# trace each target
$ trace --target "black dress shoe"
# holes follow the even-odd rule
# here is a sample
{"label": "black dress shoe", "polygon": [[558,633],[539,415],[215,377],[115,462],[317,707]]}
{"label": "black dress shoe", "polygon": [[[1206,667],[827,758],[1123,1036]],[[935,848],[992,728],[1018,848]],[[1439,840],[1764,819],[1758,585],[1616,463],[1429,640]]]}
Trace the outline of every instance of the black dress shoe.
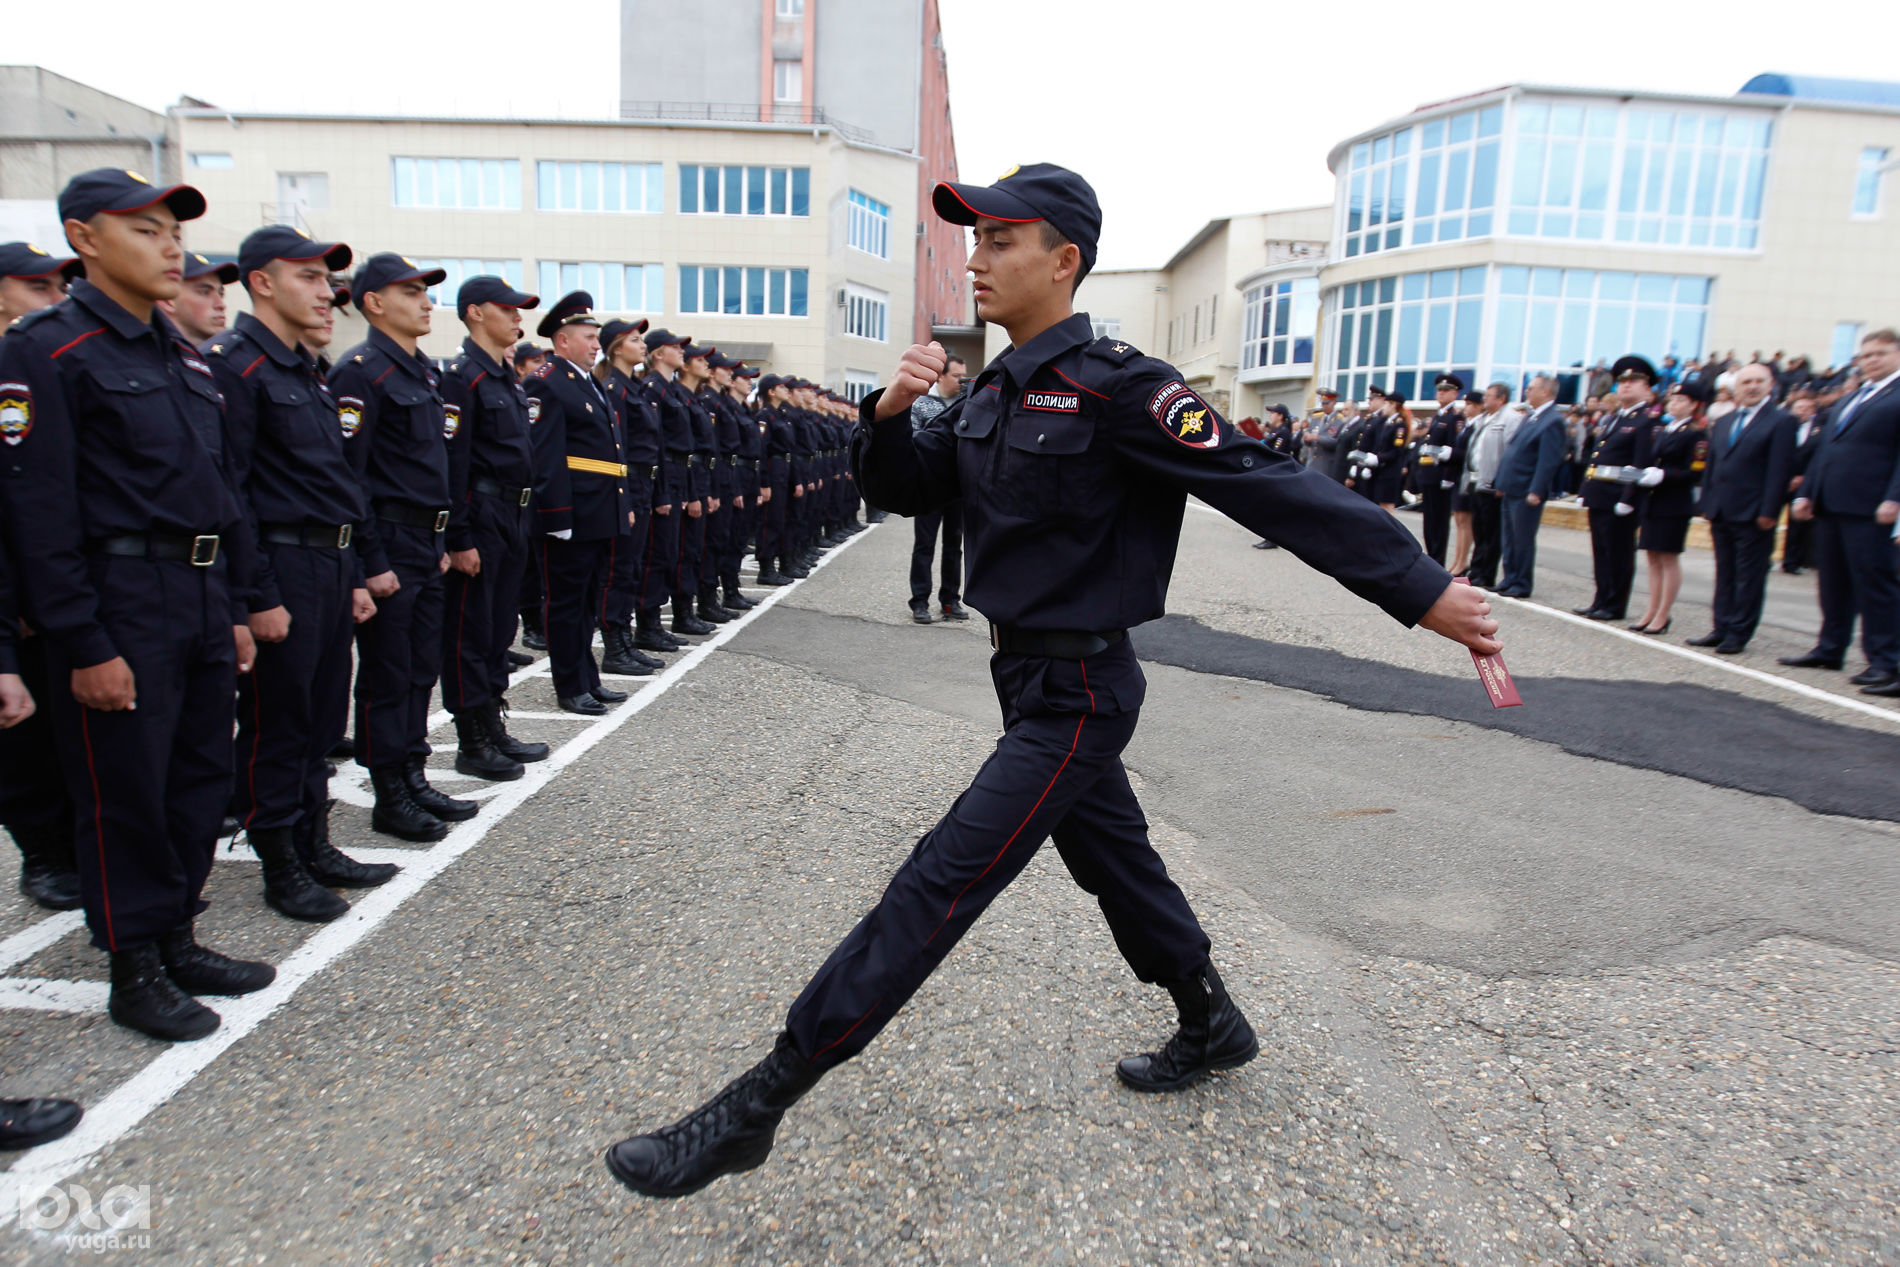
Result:
{"label": "black dress shoe", "polygon": [[425,811],[446,822],[459,822],[474,818],[479,809],[477,802],[450,798],[428,783],[426,777],[425,757],[412,754],[403,765],[404,779],[413,801]]}
{"label": "black dress shoe", "polygon": [[9,829],[22,854],[20,891],[41,906],[52,911],[78,909],[82,904],[70,823],[55,822],[35,826],[14,826]]}
{"label": "black dress shoe", "polygon": [[12,1151],[34,1147],[61,1138],[72,1131],[83,1115],[83,1108],[76,1102],[61,1098],[0,1099],[0,1150]]}
{"label": "black dress shoe", "polygon": [[601,685],[593,688],[591,695],[598,702],[605,704],[613,704],[622,702],[629,698],[629,693]]}
{"label": "black dress shoe", "polygon": [[1591,617],[1597,608],[1589,606],[1571,609],[1572,614],[1584,617]]}
{"label": "black dress shoe", "polygon": [[1700,637],[1685,640],[1685,645],[1704,648],[1720,646],[1726,640],[1724,635],[1718,631]]}
{"label": "black dress shoe", "polygon": [[1888,685],[1900,679],[1893,670],[1886,670],[1871,667],[1849,678],[1851,684],[1863,687],[1880,687]]}
{"label": "black dress shoe", "polygon": [[534,663],[534,656],[508,649],[505,653],[506,661],[513,667],[526,667]]}
{"label": "black dress shoe", "polygon": [[1797,656],[1777,658],[1777,664],[1789,667],[1812,668],[1821,668],[1838,671],[1844,667],[1841,659],[1830,658],[1813,651]]}
{"label": "black dress shoe", "polygon": [[1262,539],[1254,544],[1253,548],[1260,550],[1275,550],[1279,548],[1276,543],[1269,540]]}
{"label": "black dress shoe", "polygon": [[192,995],[240,996],[266,987],[275,979],[276,969],[267,963],[234,959],[196,943],[193,924],[189,922],[160,937],[159,944],[161,959],[169,976],[178,988]]}
{"label": "black dress shoe", "polygon": [[561,696],[557,698],[560,709],[574,714],[586,716],[601,716],[607,713],[607,708],[589,692],[574,696]]}
{"label": "black dress shoe", "polygon": [[1125,1058],[1117,1064],[1117,1078],[1138,1092],[1162,1092],[1182,1089],[1214,1070],[1237,1067],[1257,1057],[1259,1046],[1254,1031],[1227,994],[1210,962],[1194,977],[1164,983],[1176,1003],[1180,1028],[1161,1051]]}
{"label": "black dress shoe", "polygon": [[1604,609],[1594,609],[1583,613],[1586,619],[1602,622],[1609,622],[1622,619],[1623,614]]}
{"label": "black dress shoe", "polygon": [[912,605],[910,609],[915,623],[927,625],[936,621],[937,617],[926,605]]}
{"label": "black dress shoe", "polygon": [[1727,639],[1717,645],[1715,649],[1716,653],[1722,655],[1737,655],[1746,650],[1746,642],[1736,639]]}
{"label": "black dress shoe", "polygon": [[1900,676],[1884,684],[1872,685],[1862,687],[1860,693],[1869,696],[1892,698],[1900,698]]}
{"label": "black dress shoe", "polygon": [[530,630],[523,632],[520,639],[521,645],[532,651],[540,651],[544,652],[548,649],[545,635],[538,631]]}
{"label": "black dress shoe", "polygon": [[941,612],[944,619],[954,621],[970,621],[970,613],[958,602],[953,600],[942,604]]}
{"label": "black dress shoe", "polygon": [[222,1022],[218,1014],[183,992],[166,971],[157,944],[151,944],[110,953],[110,987],[108,1015],[117,1023],[163,1041],[178,1042],[199,1039],[216,1030]]}

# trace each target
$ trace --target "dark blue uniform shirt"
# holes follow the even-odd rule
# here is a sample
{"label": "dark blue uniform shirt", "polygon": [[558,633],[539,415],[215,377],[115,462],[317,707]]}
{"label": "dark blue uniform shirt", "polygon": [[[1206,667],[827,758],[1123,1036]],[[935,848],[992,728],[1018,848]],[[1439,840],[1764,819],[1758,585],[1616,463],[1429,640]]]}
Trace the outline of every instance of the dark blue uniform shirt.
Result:
{"label": "dark blue uniform shirt", "polygon": [[[224,435],[238,498],[252,525],[319,526],[338,531],[345,523],[358,530],[367,513],[362,487],[345,455],[337,405],[312,356],[302,347],[289,347],[254,315],[240,312],[231,328],[204,343],[203,354],[225,398]],[[265,611],[283,603],[267,553],[260,552],[254,585],[247,600],[252,611]]]}
{"label": "dark blue uniform shirt", "polygon": [[447,510],[451,505],[447,445],[448,433],[459,428],[459,416],[452,421],[446,415],[435,369],[419,351],[411,355],[383,331],[372,328],[366,340],[345,354],[331,380],[347,455],[371,505],[355,543],[366,575],[376,576],[390,569],[375,525],[378,503],[391,502],[427,510]]}
{"label": "dark blue uniform shirt", "polygon": [[1451,582],[1391,514],[1232,429],[1166,364],[1113,339],[1093,339],[1088,315],[1078,313],[998,357],[943,412],[914,434],[909,411],[874,422],[878,391],[864,400],[853,444],[853,466],[865,497],[879,507],[912,517],[962,498],[969,602],[998,624],[1038,630],[1103,631],[1127,628],[1162,616],[1189,493],[1283,547],[1406,624],[1416,623]]}
{"label": "dark blue uniform shirt", "polygon": [[447,443],[451,515],[444,545],[453,552],[475,548],[476,542],[469,514],[472,481],[491,482],[505,490],[498,495],[518,506],[518,490],[534,487],[535,477],[530,433],[529,399],[511,366],[498,363],[470,337],[440,382],[446,420],[457,419]]}
{"label": "dark blue uniform shirt", "polygon": [[0,435],[22,613],[37,630],[60,643],[76,667],[92,667],[121,655],[99,619],[98,599],[87,558],[87,542],[123,535],[221,536],[217,567],[228,569],[233,623],[242,623],[255,565],[254,544],[232,489],[222,437],[222,397],[209,366],[161,312],[143,323],[83,278],[73,283],[68,300],[22,318],[0,342]]}
{"label": "dark blue uniform shirt", "polygon": [[630,531],[628,516],[634,510],[618,413],[595,378],[557,355],[532,374],[526,385],[534,417],[536,531],[546,533],[572,529],[574,540],[606,540]]}
{"label": "dark blue uniform shirt", "polygon": [[650,509],[657,491],[664,501],[668,491],[662,466],[662,436],[659,410],[638,382],[616,369],[609,371],[606,386],[620,419],[624,449],[629,467],[629,482],[636,512]]}

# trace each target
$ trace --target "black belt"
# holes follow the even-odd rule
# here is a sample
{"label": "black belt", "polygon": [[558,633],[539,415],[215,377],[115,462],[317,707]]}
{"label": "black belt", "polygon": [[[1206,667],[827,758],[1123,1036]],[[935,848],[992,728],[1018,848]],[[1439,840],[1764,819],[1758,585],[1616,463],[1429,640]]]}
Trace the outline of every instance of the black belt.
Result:
{"label": "black belt", "polygon": [[488,477],[477,476],[470,479],[470,486],[473,491],[514,503],[519,507],[527,507],[531,500],[533,491],[531,487],[506,486]]}
{"label": "black belt", "polygon": [[726,464],[731,467],[737,467],[741,458],[737,455],[726,455],[725,460]]}
{"label": "black belt", "polygon": [[88,551],[95,554],[156,560],[183,560],[199,567],[211,567],[217,559],[221,538],[216,534],[191,535],[175,534],[127,534],[94,540],[87,545]]}
{"label": "black belt", "polygon": [[339,525],[321,524],[267,524],[259,524],[259,537],[262,542],[270,544],[283,544],[314,548],[345,549],[350,546],[353,538],[354,525],[349,523]]}
{"label": "black belt", "polygon": [[1064,659],[1082,659],[1125,641],[1126,630],[1112,630],[1095,633],[1076,631],[1045,631],[1002,626],[991,623],[991,641],[993,649],[1006,654],[1032,655]]}
{"label": "black belt", "polygon": [[399,525],[430,530],[437,533],[443,532],[448,524],[451,512],[447,509],[435,509],[408,503],[384,500],[374,503],[374,512],[378,518]]}
{"label": "black belt", "polygon": [[665,456],[666,460],[681,464],[686,464],[693,455],[688,451],[666,451]]}

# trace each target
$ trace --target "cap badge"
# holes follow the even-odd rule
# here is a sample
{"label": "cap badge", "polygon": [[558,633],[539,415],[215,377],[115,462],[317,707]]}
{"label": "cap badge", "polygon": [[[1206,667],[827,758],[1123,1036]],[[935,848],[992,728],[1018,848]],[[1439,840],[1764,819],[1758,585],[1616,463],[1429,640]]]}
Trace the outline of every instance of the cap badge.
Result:
{"label": "cap badge", "polygon": [[48,253],[42,248],[34,244],[28,244],[28,250],[32,253],[38,255],[47,255]]}
{"label": "cap badge", "polygon": [[998,178],[999,182],[1007,179],[1017,174],[1020,170],[1020,164],[1013,165]]}
{"label": "cap badge", "polygon": [[126,169],[125,174],[132,179],[142,184],[150,184],[147,178],[137,172]]}

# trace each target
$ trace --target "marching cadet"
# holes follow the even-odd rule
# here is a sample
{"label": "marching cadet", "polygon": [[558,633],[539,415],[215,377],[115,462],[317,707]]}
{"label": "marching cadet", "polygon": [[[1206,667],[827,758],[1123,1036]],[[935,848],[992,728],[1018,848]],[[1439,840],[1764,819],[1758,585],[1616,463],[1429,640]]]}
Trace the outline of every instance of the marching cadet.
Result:
{"label": "marching cadet", "polygon": [[1437,409],[1421,441],[1415,458],[1423,506],[1423,533],[1426,554],[1437,563],[1444,564],[1449,543],[1455,474],[1452,470],[1453,446],[1463,423],[1463,411],[1459,402],[1467,386],[1459,375],[1447,372],[1437,375],[1435,382]]}
{"label": "marching cadet", "polygon": [[240,245],[238,266],[252,308],[202,349],[225,400],[224,437],[238,499],[259,545],[259,560],[247,595],[248,623],[259,649],[252,673],[239,681],[237,720],[238,775],[231,807],[262,864],[265,903],[288,917],[315,922],[334,920],[350,908],[331,888],[373,888],[393,878],[399,867],[353,861],[329,843],[327,753],[344,732],[348,712],[352,629],[375,612],[352,541],[367,512],[361,485],[345,454],[337,405],[302,338],[325,325],[334,296],[328,273],[348,266],[353,255],[346,244],[314,241],[294,228],[272,225],[253,231]]}
{"label": "marching cadet", "polygon": [[[658,409],[638,385],[634,373],[646,360],[648,320],[606,322],[601,334],[602,356],[594,371],[616,409],[621,427],[635,527],[629,541],[617,541],[610,551],[609,584],[603,600],[600,624],[603,642],[602,672],[629,676],[647,676],[666,667],[664,662],[636,647],[631,623],[638,605],[649,539],[658,516],[654,512],[656,500],[665,505],[661,426]],[[673,510],[667,505],[669,521]]]}
{"label": "marching cadet", "polygon": [[200,1038],[218,1028],[220,1017],[190,994],[248,994],[275,979],[270,965],[231,959],[198,945],[193,930],[230,788],[233,757],[232,702],[237,673],[248,672],[255,652],[242,597],[250,585],[255,553],[229,480],[221,434],[222,400],[211,371],[155,303],[177,296],[185,268],[180,223],[202,215],[206,201],[189,185],[156,188],[134,172],[102,168],[75,176],[57,200],[67,238],[87,268],[65,302],[24,317],[0,343],[0,423],[9,535],[18,561],[22,616],[46,643],[48,696],[65,784],[76,803],[77,858],[88,928],[112,961],[108,1014],[119,1024],[172,1042]]}
{"label": "marching cadet", "polygon": [[710,378],[709,358],[714,348],[689,345],[682,349],[682,369],[673,390],[682,394],[692,425],[694,470],[704,474],[700,487],[703,511],[682,524],[681,562],[674,579],[674,634],[706,635],[734,616],[706,601],[703,575],[712,547],[712,526],[725,507],[725,473],[718,465],[719,443],[715,421],[703,398]]}
{"label": "marching cadet", "polygon": [[[693,451],[693,423],[684,394],[676,382],[690,338],[660,328],[646,333],[647,371],[637,386],[660,419],[662,451],[661,475],[655,486],[653,519],[642,566],[636,625],[635,647],[643,651],[673,652],[685,644],[662,625],[661,610],[670,596],[674,599],[676,616],[682,611],[674,583],[679,568],[684,522],[704,512],[697,483],[700,473]],[[676,621],[676,631],[685,628]]]}
{"label": "marching cadet", "polygon": [[445,279],[443,269],[425,270],[397,253],[371,255],[355,273],[351,297],[371,326],[368,338],[344,355],[332,380],[346,452],[363,488],[369,511],[353,539],[377,612],[358,627],[354,759],[369,770],[376,797],[371,820],[375,830],[417,843],[441,840],[449,823],[474,817],[477,804],[447,797],[427,783],[425,772],[429,703],[442,661],[443,538],[451,513],[447,442],[460,417],[445,410],[437,373],[417,345],[433,324],[429,288]]}
{"label": "marching cadet", "polygon": [[940,216],[976,229],[969,269],[978,282],[978,315],[1009,330],[1012,344],[945,410],[914,434],[909,406],[941,376],[947,356],[936,344],[907,350],[887,388],[864,399],[852,459],[874,504],[913,516],[962,496],[969,550],[969,601],[992,619],[992,672],[1007,729],[969,787],[913,849],[881,897],[804,987],[766,1058],[679,1123],[614,1144],[606,1164],[625,1185],[648,1196],[680,1197],[767,1159],[781,1118],[824,1074],[865,1049],[1050,836],[1081,887],[1096,896],[1136,977],[1169,990],[1180,1028],[1160,1050],[1122,1059],[1115,1074],[1135,1091],[1168,1092],[1255,1058],[1259,1042],[1210,961],[1210,940],[1153,847],[1120,757],[1135,731],[1145,683],[1126,630],[1160,615],[1190,492],[1296,554],[1407,625],[1422,624],[1482,654],[1499,650],[1483,594],[1452,582],[1394,519],[1237,433],[1167,365],[1113,339],[1092,337],[1089,315],[1072,311],[1073,289],[1094,262],[1100,215],[1092,190],[1074,173],[1049,165],[1016,167],[995,186],[937,185],[933,201]]}
{"label": "marching cadet", "polygon": [[1574,613],[1599,622],[1625,619],[1635,572],[1638,502],[1644,485],[1660,482],[1660,472],[1652,478],[1645,470],[1652,467],[1651,450],[1658,414],[1654,397],[1655,369],[1643,356],[1627,355],[1612,366],[1618,409],[1601,423],[1580,496],[1588,512],[1596,589],[1591,603]]}
{"label": "marching cadet", "polygon": [[605,715],[608,704],[624,701],[628,694],[603,685],[592,649],[593,634],[600,618],[614,551],[628,547],[633,521],[628,469],[617,411],[591,372],[599,349],[600,322],[591,311],[592,295],[575,290],[554,304],[536,329],[552,341],[554,355],[527,384],[535,470],[534,501],[546,592],[544,621],[556,694],[562,710],[585,716]]}
{"label": "marching cadet", "polygon": [[224,288],[239,279],[239,265],[233,262],[215,263],[203,254],[187,251],[183,278],[183,287],[175,299],[160,302],[159,306],[193,345],[201,347],[211,338],[226,328],[227,312]]}
{"label": "marching cadet", "polygon": [[[81,890],[73,854],[74,806],[65,789],[48,710],[31,706],[0,733],[0,823],[6,826],[23,855],[19,891],[47,910],[69,910],[81,907]],[[34,244],[16,242],[0,245],[0,336],[12,321],[63,300],[71,282],[85,274],[79,258],[55,256]],[[10,654],[24,689],[34,702],[49,698],[44,638],[16,636],[17,607],[0,612],[0,638],[17,643]],[[0,400],[0,437],[11,419]]]}
{"label": "marching cadet", "polygon": [[758,380],[757,389],[761,407],[759,418],[762,430],[761,498],[764,510],[759,520],[757,546],[760,585],[777,587],[791,584],[794,578],[784,572],[789,560],[788,514],[795,495],[803,492],[793,484],[791,470],[796,444],[795,430],[786,406],[790,393],[781,376],[766,373]]}
{"label": "marching cadet", "polygon": [[514,290],[500,277],[478,274],[457,289],[457,313],[469,332],[441,384],[446,419],[460,417],[447,442],[451,515],[445,535],[449,564],[444,587],[444,649],[440,683],[444,706],[454,715],[458,741],[455,770],[478,778],[507,781],[522,777],[523,763],[545,760],[550,752],[545,743],[523,743],[508,734],[501,712],[511,670],[507,652],[515,637],[516,609],[535,519],[530,507],[535,480],[528,398],[509,365],[507,350],[521,336],[520,312],[539,306],[539,297]]}

